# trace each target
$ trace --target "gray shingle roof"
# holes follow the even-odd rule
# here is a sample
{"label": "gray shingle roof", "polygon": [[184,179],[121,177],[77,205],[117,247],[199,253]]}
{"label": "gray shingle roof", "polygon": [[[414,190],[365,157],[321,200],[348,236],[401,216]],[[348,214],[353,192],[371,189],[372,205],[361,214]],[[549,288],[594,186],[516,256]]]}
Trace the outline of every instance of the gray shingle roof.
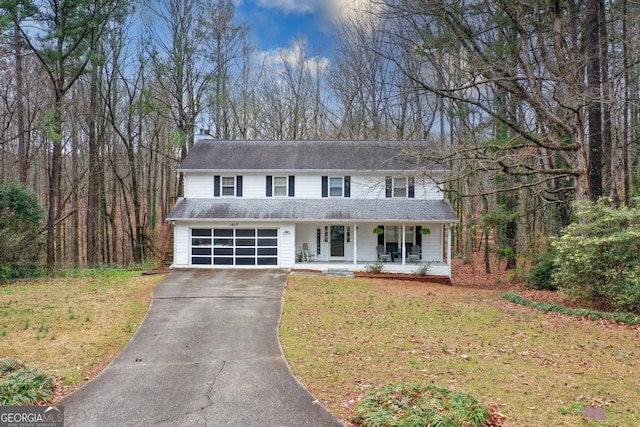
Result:
{"label": "gray shingle roof", "polygon": [[400,171],[422,169],[431,169],[443,170],[444,168],[426,159],[425,154],[432,155],[435,151],[435,144],[425,141],[355,141],[345,140],[337,141],[299,140],[293,141],[219,140],[208,139],[198,141],[190,150],[189,154],[180,166],[179,171],[214,170],[367,170]]}
{"label": "gray shingle roof", "polygon": [[439,222],[452,223],[459,221],[448,200],[383,199],[353,199],[349,198],[309,199],[245,199],[239,198],[219,199],[180,199],[166,220],[256,220],[260,221],[271,220],[303,221],[307,222],[324,221],[396,222],[419,223]]}

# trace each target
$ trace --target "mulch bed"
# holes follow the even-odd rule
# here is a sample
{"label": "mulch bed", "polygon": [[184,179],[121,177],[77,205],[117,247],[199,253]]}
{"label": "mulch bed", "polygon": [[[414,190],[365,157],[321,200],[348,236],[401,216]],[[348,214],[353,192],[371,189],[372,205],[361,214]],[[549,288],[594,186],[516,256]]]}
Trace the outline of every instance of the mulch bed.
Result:
{"label": "mulch bed", "polygon": [[445,284],[450,285],[451,281],[448,277],[444,276],[418,275],[414,274],[402,273],[381,273],[359,272],[354,272],[355,277],[381,279],[394,280],[413,281],[435,283]]}

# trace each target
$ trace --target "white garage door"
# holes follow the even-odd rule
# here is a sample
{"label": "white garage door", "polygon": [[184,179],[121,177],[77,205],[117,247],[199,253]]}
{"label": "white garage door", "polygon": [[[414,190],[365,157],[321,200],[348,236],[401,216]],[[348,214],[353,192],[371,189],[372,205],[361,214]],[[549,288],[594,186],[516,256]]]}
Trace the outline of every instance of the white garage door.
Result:
{"label": "white garage door", "polygon": [[191,232],[191,265],[241,266],[278,266],[278,234],[277,229],[247,229],[193,228]]}

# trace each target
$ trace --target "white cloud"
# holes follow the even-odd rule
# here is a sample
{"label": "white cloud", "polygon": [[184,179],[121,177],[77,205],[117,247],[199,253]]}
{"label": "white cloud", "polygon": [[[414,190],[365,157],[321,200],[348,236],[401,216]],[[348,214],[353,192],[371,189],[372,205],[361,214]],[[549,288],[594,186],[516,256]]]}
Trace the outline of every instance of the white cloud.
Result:
{"label": "white cloud", "polygon": [[286,13],[316,13],[321,17],[319,19],[334,22],[342,18],[348,17],[360,10],[371,8],[375,4],[370,0],[258,0],[257,4],[261,7],[279,9]]}
{"label": "white cloud", "polygon": [[261,7],[280,9],[286,13],[313,13],[317,10],[318,4],[323,2],[323,0],[258,0],[257,4]]}
{"label": "white cloud", "polygon": [[290,47],[264,51],[259,54],[261,61],[267,69],[278,71],[282,71],[284,66],[287,65],[298,68],[301,64],[304,69],[311,71],[313,74],[325,72],[330,68],[330,59],[321,56],[307,57],[306,42],[304,39],[296,39]]}
{"label": "white cloud", "polygon": [[374,3],[370,0],[327,0],[325,1],[319,0],[319,3],[325,5],[327,12],[333,20],[337,20],[352,17],[360,11],[373,9]]}

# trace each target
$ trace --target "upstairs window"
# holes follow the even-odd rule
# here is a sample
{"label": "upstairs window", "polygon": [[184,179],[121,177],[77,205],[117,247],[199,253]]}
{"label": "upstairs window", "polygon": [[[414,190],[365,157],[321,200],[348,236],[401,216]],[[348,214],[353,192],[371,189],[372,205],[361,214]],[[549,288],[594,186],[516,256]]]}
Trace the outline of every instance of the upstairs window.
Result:
{"label": "upstairs window", "polygon": [[283,197],[287,196],[287,184],[288,178],[286,177],[282,177],[274,176],[273,179],[273,196],[279,197]]}
{"label": "upstairs window", "polygon": [[351,197],[351,176],[337,177],[322,176],[322,197],[343,197],[347,198]]}
{"label": "upstairs window", "polygon": [[236,192],[235,182],[236,178],[234,177],[223,177],[225,176],[221,177],[221,182],[222,196],[235,196]]}
{"label": "upstairs window", "polygon": [[387,176],[385,181],[385,198],[415,198],[415,179],[412,177],[393,177]]}
{"label": "upstairs window", "polygon": [[329,196],[332,197],[342,197],[343,195],[343,178],[341,177],[330,177],[329,180]]}
{"label": "upstairs window", "polygon": [[393,197],[397,198],[406,197],[407,197],[407,179],[405,178],[393,178]]}
{"label": "upstairs window", "polygon": [[266,175],[266,197],[295,197],[295,176],[276,176]]}
{"label": "upstairs window", "polygon": [[243,191],[242,192],[243,184],[242,186],[243,181],[242,176],[223,176],[215,175],[214,178],[214,197],[218,197],[222,196],[227,197],[242,197]]}

